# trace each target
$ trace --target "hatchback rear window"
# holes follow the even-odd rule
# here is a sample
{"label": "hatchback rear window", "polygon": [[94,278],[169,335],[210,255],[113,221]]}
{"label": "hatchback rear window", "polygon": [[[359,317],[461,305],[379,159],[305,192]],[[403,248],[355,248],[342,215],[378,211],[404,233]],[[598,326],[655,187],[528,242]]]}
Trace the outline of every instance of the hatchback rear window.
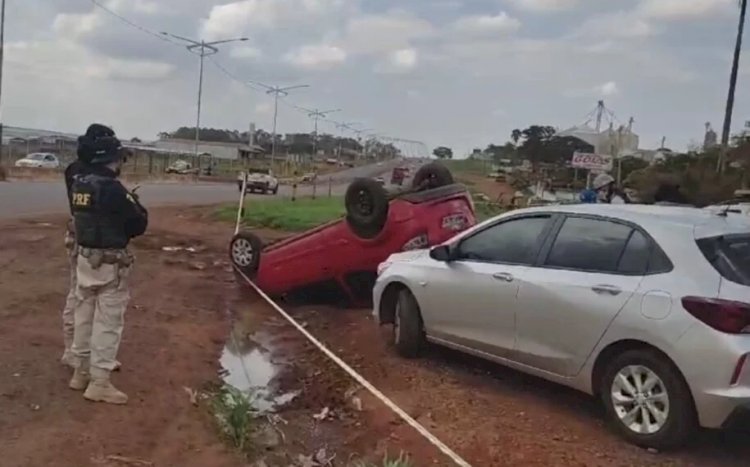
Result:
{"label": "hatchback rear window", "polygon": [[745,234],[706,238],[697,240],[697,244],[706,258],[719,273],[726,279],[744,285],[750,285],[750,235]]}

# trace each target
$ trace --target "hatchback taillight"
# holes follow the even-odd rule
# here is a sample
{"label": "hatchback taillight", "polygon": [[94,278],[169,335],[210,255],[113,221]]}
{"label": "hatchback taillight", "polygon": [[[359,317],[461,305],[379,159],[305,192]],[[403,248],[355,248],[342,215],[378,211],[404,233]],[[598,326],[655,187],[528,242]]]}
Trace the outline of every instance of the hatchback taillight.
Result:
{"label": "hatchback taillight", "polygon": [[750,304],[741,302],[720,299],[696,297],[684,297],[682,300],[683,307],[693,316],[712,328],[725,333],[734,334],[750,334]]}

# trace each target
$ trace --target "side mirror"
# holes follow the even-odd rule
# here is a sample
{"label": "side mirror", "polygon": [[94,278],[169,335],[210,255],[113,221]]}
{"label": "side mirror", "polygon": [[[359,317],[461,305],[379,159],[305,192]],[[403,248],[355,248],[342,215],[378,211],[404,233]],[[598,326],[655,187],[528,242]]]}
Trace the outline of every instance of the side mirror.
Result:
{"label": "side mirror", "polygon": [[435,247],[430,250],[430,257],[437,261],[445,262],[449,262],[453,260],[453,253],[449,245],[442,245]]}

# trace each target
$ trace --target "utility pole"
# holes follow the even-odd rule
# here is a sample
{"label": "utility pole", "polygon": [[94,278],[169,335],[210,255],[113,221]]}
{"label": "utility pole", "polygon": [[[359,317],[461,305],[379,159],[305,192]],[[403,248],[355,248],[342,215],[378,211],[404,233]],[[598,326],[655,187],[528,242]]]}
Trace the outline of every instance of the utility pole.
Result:
{"label": "utility pole", "polygon": [[272,143],[271,166],[273,166],[276,156],[276,149],[278,110],[278,103],[279,97],[284,97],[288,95],[290,90],[305,88],[309,88],[310,86],[306,84],[283,87],[267,85],[259,82],[250,81],[250,84],[260,86],[266,89],[266,94],[274,96],[274,112],[272,134]]}
{"label": "utility pole", "polygon": [[343,109],[322,110],[318,109],[309,109],[299,108],[302,110],[308,112],[308,116],[314,120],[314,128],[313,151],[313,157],[317,156],[318,139],[319,135],[318,131],[319,121],[320,118],[326,118],[329,114],[339,112]]}
{"label": "utility pole", "polygon": [[[358,141],[361,142],[363,132],[364,133],[374,131],[374,129],[372,128],[367,128],[365,129],[352,129],[353,131],[357,136]],[[363,152],[366,152],[366,149],[363,145]],[[363,153],[363,158],[367,155]]]}
{"label": "utility pole", "polygon": [[353,130],[353,125],[360,125],[356,122],[340,123],[342,122],[335,122],[335,126],[339,129],[339,136],[338,161],[340,166],[342,162],[343,141],[344,131],[345,129]]}
{"label": "utility pole", "polygon": [[2,157],[3,125],[1,106],[2,96],[2,80],[3,74],[4,52],[4,38],[5,20],[6,2],[5,0],[1,0],[0,11],[0,160]]}
{"label": "utility pole", "polygon": [[162,34],[187,43],[186,48],[189,52],[198,55],[200,58],[199,84],[197,102],[197,116],[195,132],[195,143],[194,152],[200,167],[199,149],[200,135],[201,109],[203,85],[204,64],[204,60],[206,56],[217,54],[219,50],[216,46],[222,44],[234,42],[241,42],[250,40],[246,37],[208,42],[202,40],[198,41],[191,39],[179,36],[166,32],[162,32]]}
{"label": "utility pole", "polygon": [[720,152],[717,165],[717,172],[722,173],[724,169],[725,160],[728,150],[735,96],[739,65],[742,48],[742,42],[747,9],[748,0],[740,0],[740,17],[731,73],[723,127]]}

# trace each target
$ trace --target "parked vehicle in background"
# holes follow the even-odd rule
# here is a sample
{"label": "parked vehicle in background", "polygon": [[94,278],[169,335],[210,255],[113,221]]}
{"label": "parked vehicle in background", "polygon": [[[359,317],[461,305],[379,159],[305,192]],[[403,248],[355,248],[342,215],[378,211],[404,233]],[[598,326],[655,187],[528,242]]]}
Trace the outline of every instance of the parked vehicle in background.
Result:
{"label": "parked vehicle in background", "polygon": [[718,204],[703,208],[712,212],[724,215],[735,214],[750,216],[750,190],[737,190],[735,193],[735,198]]}
{"label": "parked vehicle in background", "polygon": [[60,162],[57,156],[51,153],[32,153],[15,162],[16,167],[40,168],[55,169],[60,168]]}
{"label": "parked vehicle in background", "polygon": [[385,179],[382,177],[376,177],[374,180],[379,184],[382,186],[386,185],[385,184]]}
{"label": "parked vehicle in background", "polygon": [[324,290],[329,297],[342,292],[348,303],[367,303],[370,299],[378,265],[394,252],[418,249],[441,243],[476,223],[474,208],[469,194],[464,186],[455,184],[450,173],[442,166],[431,164],[422,168],[411,192],[389,196],[382,185],[373,179],[363,178],[357,179],[348,187],[345,198],[346,217],[265,247],[259,237],[247,231],[235,235],[230,247],[230,257],[236,267],[255,281],[258,286],[271,296],[278,297],[301,292],[308,293]]}
{"label": "parked vehicle in background", "polygon": [[[279,186],[279,182],[270,169],[265,169],[257,168],[255,169],[249,169],[247,173],[247,178],[246,193],[253,193],[257,191],[263,194],[271,193],[275,195],[278,193]],[[245,173],[241,172],[238,177],[238,188],[241,192]]]}
{"label": "parked vehicle in background", "polygon": [[177,160],[164,170],[168,174],[179,174],[181,175],[196,174],[200,173],[198,168],[193,168],[191,163],[184,160]]}
{"label": "parked vehicle in background", "polygon": [[305,173],[301,178],[301,182],[313,182],[317,180],[317,173],[313,172],[308,172],[310,173]]}
{"label": "parked vehicle in background", "polygon": [[723,428],[747,422],[750,403],[750,220],[740,216],[725,217],[694,208],[636,205],[579,204],[518,210],[489,220],[432,249],[394,254],[378,267],[379,276],[373,291],[374,313],[380,323],[392,323],[396,350],[405,357],[417,356],[428,341],[466,352],[600,397],[610,423],[624,438],[638,445],[660,449],[678,446],[688,441],[698,427]]}

